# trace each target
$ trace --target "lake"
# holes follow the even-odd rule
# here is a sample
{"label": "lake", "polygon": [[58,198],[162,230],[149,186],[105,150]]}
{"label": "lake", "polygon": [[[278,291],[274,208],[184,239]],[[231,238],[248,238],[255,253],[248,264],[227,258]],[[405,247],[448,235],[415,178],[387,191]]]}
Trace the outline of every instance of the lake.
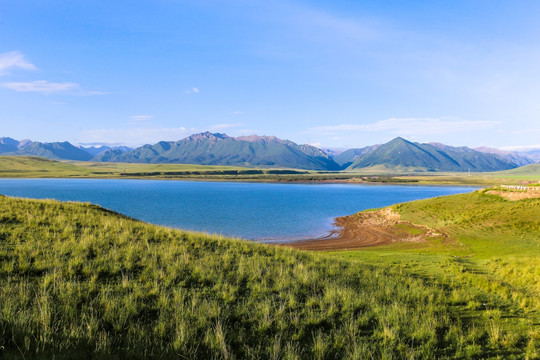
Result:
{"label": "lake", "polygon": [[280,241],[318,237],[333,229],[333,218],[340,216],[349,215],[365,209],[381,207],[401,202],[452,194],[470,192],[477,188],[469,187],[391,185],[258,183],[186,181],[90,179],[0,179],[0,193],[8,196],[90,202],[146,222],[189,230],[200,231],[263,241],[275,240]]}

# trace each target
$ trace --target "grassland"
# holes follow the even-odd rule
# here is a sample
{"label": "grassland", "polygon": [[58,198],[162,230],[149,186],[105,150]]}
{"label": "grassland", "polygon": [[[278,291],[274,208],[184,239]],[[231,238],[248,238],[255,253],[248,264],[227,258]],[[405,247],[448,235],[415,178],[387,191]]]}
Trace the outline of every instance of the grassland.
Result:
{"label": "grassland", "polygon": [[540,198],[511,201],[490,193],[490,188],[467,194],[448,196],[400,204],[391,207],[400,214],[402,220],[434,229],[440,234],[420,243],[398,243],[386,246],[367,248],[361,251],[350,251],[333,253],[339,258],[358,259],[365,263],[402,267],[416,274],[423,274],[451,288],[466,287],[470,293],[484,294],[484,300],[466,300],[465,308],[472,313],[485,317],[499,336],[504,333],[511,337],[526,333],[530,335],[530,349],[529,358],[539,358],[540,334]]}
{"label": "grassland", "polygon": [[[537,217],[540,204],[538,199],[511,202],[478,192],[474,194],[408,203],[395,207],[404,217],[442,229],[446,236],[423,244],[398,244],[361,251],[333,253],[311,253],[159,227],[139,222],[90,204],[0,198],[0,355],[4,358],[168,358],[251,359],[403,359],[536,358],[540,356],[538,321],[538,242],[540,231]],[[494,228],[493,233],[484,233],[487,227]]]}
{"label": "grassland", "polygon": [[67,162],[54,161],[36,157],[10,156],[0,156],[0,178],[132,178],[155,179],[178,179],[232,181],[269,181],[300,182],[336,182],[359,183],[394,183],[417,184],[450,185],[480,185],[487,186],[501,184],[520,184],[524,182],[538,182],[540,178],[540,165],[532,165],[508,171],[491,173],[435,173],[397,172],[393,169],[381,169],[377,173],[372,170],[348,172],[325,172],[294,169],[254,168],[184,164],[145,164],[123,163]]}
{"label": "grassland", "polygon": [[540,180],[540,164],[532,164],[526,166],[510,170],[502,171],[488,174],[491,176],[498,178],[507,179],[530,180]]}
{"label": "grassland", "polygon": [[148,164],[116,163],[72,162],[65,162],[50,160],[38,157],[10,156],[0,156],[0,177],[21,178],[63,178],[67,177],[74,178],[159,178],[163,179],[172,178],[182,178],[229,177],[277,175],[307,174],[307,171],[290,169],[255,169],[238,167],[183,164]]}

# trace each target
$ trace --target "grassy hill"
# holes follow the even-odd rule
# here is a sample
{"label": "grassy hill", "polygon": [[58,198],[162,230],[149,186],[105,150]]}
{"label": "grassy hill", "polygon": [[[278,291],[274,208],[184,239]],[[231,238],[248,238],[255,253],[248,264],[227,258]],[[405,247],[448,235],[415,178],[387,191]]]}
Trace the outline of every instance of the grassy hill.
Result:
{"label": "grassy hill", "polygon": [[94,178],[157,178],[161,179],[174,178],[193,178],[222,179],[243,177],[248,179],[254,177],[263,178],[267,176],[272,177],[283,175],[306,174],[306,171],[290,169],[255,169],[227,166],[217,166],[182,164],[137,164],[115,163],[73,162],[61,162],[38,157],[12,156],[0,156],[0,178],[62,178],[71,177]]}
{"label": "grassy hill", "polygon": [[504,179],[510,179],[533,180],[540,180],[540,164],[531,164],[525,166],[514,169],[503,171],[491,173],[488,174],[489,176]]}
{"label": "grassy hill", "polygon": [[518,184],[525,180],[532,182],[540,182],[540,171],[538,165],[531,165],[509,171],[488,173],[474,173],[470,176],[466,173],[409,173],[410,168],[387,168],[383,166],[378,166],[353,172],[318,172],[295,169],[267,169],[185,164],[151,164],[117,163],[73,162],[60,162],[37,157],[11,156],[0,156],[0,178],[133,178],[156,179],[193,179],[216,180],[265,181],[292,181],[319,182],[324,181],[382,183],[402,183],[452,185],[473,185]]}
{"label": "grassy hill", "polygon": [[[468,310],[484,317],[492,326],[491,336],[504,337],[519,337],[519,333],[529,333],[528,355],[523,358],[536,358],[540,356],[540,264],[540,198],[511,201],[490,193],[489,188],[471,193],[441,197],[399,204],[391,207],[401,215],[401,219],[417,225],[423,225],[435,230],[439,234],[423,242],[399,243],[357,251],[339,252],[335,256],[361,260],[366,263],[399,266],[430,277],[435,281],[447,284],[453,288],[462,286],[468,289],[470,295],[477,294],[485,300],[461,299]],[[418,230],[411,227],[412,232]]]}
{"label": "grassy hill", "polygon": [[52,178],[61,177],[89,177],[93,175],[92,170],[69,163],[51,160],[39,157],[25,156],[0,156],[0,177],[20,177],[25,178],[29,177],[33,178],[48,177]]}
{"label": "grassy hill", "polygon": [[357,148],[349,149],[343,152],[338,155],[333,157],[334,161],[344,169],[350,166],[355,160],[372,151],[376,149],[380,145],[375,145],[362,148]]}
{"label": "grassy hill", "polygon": [[[400,205],[396,207],[405,216],[416,216],[415,221],[440,225],[460,233],[460,226],[477,225],[472,236],[490,224],[493,212],[513,211],[503,216],[494,228],[508,236],[492,255],[484,246],[488,236],[476,247],[474,238],[463,237],[464,248],[454,243],[413,244],[334,254],[311,253],[159,227],[139,222],[90,204],[26,200],[0,197],[0,301],[0,355],[4,358],[195,358],[266,359],[463,358],[534,358],[538,356],[538,323],[531,320],[531,314],[537,311],[531,280],[524,275],[531,269],[538,271],[537,250],[532,239],[539,234],[538,223],[520,215],[538,210],[538,200],[512,203],[477,193],[466,200],[474,202],[465,212],[457,212],[463,199],[452,197],[447,212],[444,198]],[[469,268],[470,259],[451,255],[467,256],[473,253],[478,256],[483,268]],[[507,259],[499,249],[512,245],[512,257]],[[521,257],[520,248],[529,252],[528,257]],[[508,280],[492,283],[489,277]]]}

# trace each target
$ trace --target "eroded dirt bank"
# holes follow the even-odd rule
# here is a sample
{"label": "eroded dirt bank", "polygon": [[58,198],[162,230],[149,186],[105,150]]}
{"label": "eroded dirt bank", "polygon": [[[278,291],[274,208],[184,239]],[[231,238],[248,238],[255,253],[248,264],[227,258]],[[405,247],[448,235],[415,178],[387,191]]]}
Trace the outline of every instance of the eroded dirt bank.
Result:
{"label": "eroded dirt bank", "polygon": [[335,223],[339,228],[327,236],[317,239],[304,240],[286,244],[286,246],[307,250],[340,250],[360,248],[371,246],[383,245],[398,242],[418,242],[425,241],[426,238],[441,235],[426,227],[415,225],[400,220],[400,215],[390,208],[385,208],[377,211],[356,213],[358,214],[336,218]]}

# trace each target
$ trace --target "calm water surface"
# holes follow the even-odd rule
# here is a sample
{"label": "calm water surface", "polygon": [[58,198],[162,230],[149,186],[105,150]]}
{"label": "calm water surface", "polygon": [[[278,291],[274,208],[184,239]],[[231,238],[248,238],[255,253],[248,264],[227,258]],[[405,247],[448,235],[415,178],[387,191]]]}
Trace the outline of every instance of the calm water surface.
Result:
{"label": "calm water surface", "polygon": [[255,240],[312,238],[323,235],[330,231],[335,217],[349,215],[364,209],[380,207],[412,200],[473,191],[475,187],[462,187],[332,184],[293,184],[183,181],[86,179],[0,179],[0,194],[21,197],[90,202],[147,222],[190,230],[209,232]]}

